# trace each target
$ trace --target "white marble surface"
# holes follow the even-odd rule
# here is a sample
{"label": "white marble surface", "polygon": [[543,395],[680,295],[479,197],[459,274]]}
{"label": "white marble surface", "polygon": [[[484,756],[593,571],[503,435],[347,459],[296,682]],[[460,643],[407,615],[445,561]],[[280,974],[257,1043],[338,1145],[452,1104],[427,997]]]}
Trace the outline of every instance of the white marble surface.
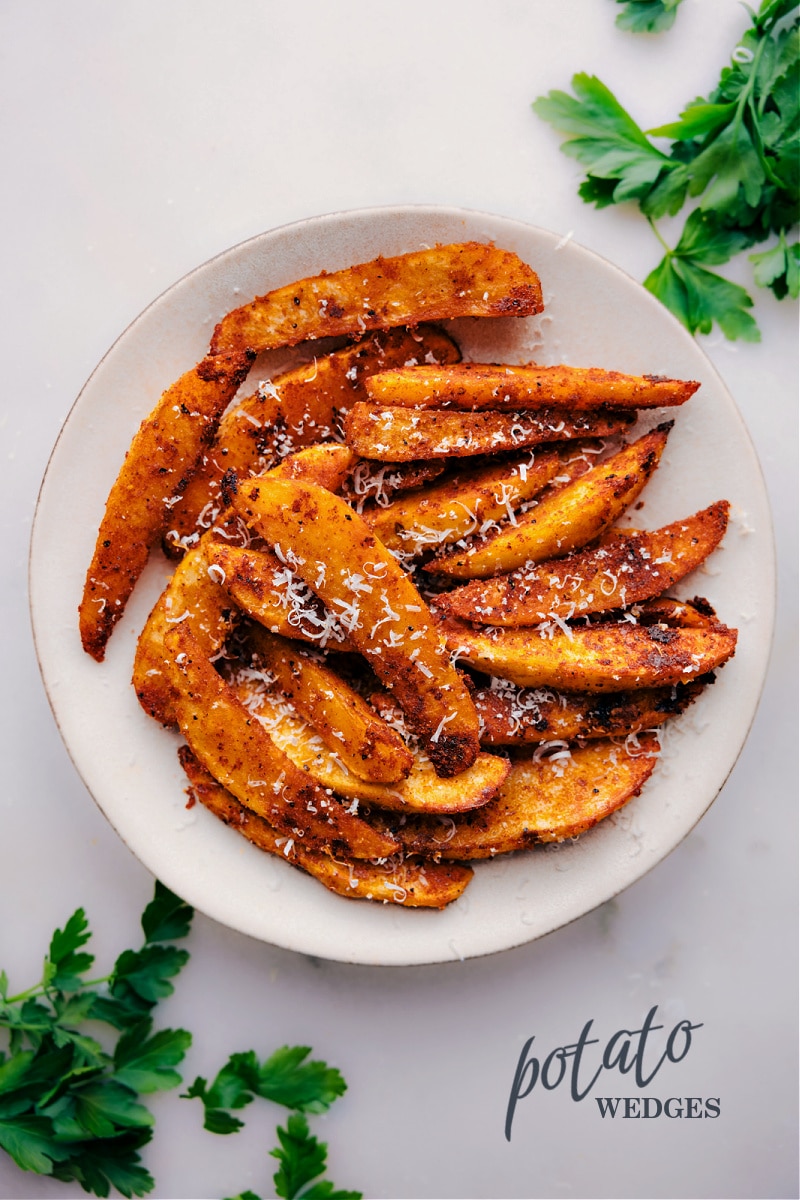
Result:
{"label": "white marble surface", "polygon": [[[658,248],[642,219],[629,209],[594,211],[576,196],[579,171],[529,105],[581,69],[600,75],[645,127],[670,119],[693,96],[709,92],[746,19],[737,0],[685,0],[670,34],[638,39],[614,29],[611,0],[508,0],[383,4],[183,0],[126,4],[7,0],[0,10],[4,243],[2,473],[4,671],[2,732],[5,780],[0,799],[0,866],[4,897],[0,961],[20,988],[35,978],[50,932],[81,904],[89,914],[99,966],[138,940],[138,916],[153,886],[89,798],[59,738],[41,684],[31,641],[26,592],[27,547],[38,487],[61,423],[88,374],[129,321],[184,272],[249,235],[317,213],[384,204],[437,202],[499,213],[567,233],[640,279],[656,264]],[[713,808],[667,861],[605,907],[538,942],[500,955],[442,966],[382,969],[315,961],[251,941],[197,916],[190,941],[191,960],[159,1019],[195,1032],[184,1075],[213,1074],[233,1050],[303,1042],[343,1070],[350,1090],[314,1128],[330,1142],[330,1177],[371,1197],[787,1197],[796,1195],[796,545],[797,307],[758,294],[761,345],[729,344],[716,334],[701,343],[738,403],[760,457],[773,510],[780,578],[775,647],[763,700],[744,751]],[[668,1030],[681,1019],[703,1024],[685,1061],[664,1067],[649,1094],[721,1098],[717,1120],[602,1121],[593,1097],[575,1104],[563,1088],[520,1102],[510,1144],[502,1132],[516,1058],[529,1036],[543,1052],[574,1041],[589,1018],[603,1041],[620,1027],[637,1028],[654,1004]],[[247,1187],[270,1196],[275,1111],[248,1109],[246,1132],[224,1140],[201,1131],[198,1108],[168,1093],[154,1101],[159,1123],[146,1156],[162,1200],[228,1196]],[[0,1162],[0,1196],[83,1195],[80,1189],[20,1173],[4,1156]],[[634,1094],[617,1075],[600,1094]]]}

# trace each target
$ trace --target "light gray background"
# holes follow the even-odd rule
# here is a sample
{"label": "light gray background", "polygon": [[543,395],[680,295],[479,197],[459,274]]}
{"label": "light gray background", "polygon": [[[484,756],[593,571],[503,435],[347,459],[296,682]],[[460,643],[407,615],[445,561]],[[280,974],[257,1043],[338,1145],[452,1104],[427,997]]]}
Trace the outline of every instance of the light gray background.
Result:
{"label": "light gray background", "polygon": [[[529,103],[581,70],[600,75],[645,128],[673,118],[687,100],[710,91],[747,18],[737,0],[685,0],[671,33],[638,38],[615,29],[612,0],[513,0],[407,3],[164,0],[123,4],[6,1],[0,8],[4,257],[2,462],[3,789],[0,795],[1,963],[19,989],[36,978],[50,932],[81,904],[89,913],[99,967],[139,939],[138,918],[153,882],[105,823],[73,769],[50,714],[32,649],[26,597],[27,546],[37,489],[60,426],[88,374],[130,320],[183,273],[231,244],[283,223],[335,209],[399,203],[442,203],[492,211],[568,233],[641,280],[658,260],[657,242],[634,210],[591,210],[575,194],[580,173]],[[380,970],[317,962],[247,940],[198,916],[189,945],[193,957],[158,1020],[195,1032],[184,1076],[212,1075],[232,1051],[302,1041],[343,1070],[351,1090],[314,1129],[330,1142],[330,1176],[373,1197],[784,1197],[796,1195],[796,532],[797,308],[758,293],[759,346],[702,341],[750,426],[773,505],[781,580],[776,640],[767,687],[750,739],[728,783],[709,814],[669,859],[615,901],[538,943],[487,959],[436,967]],[[519,1050],[531,1034],[543,1051],[574,1040],[589,1017],[603,1040],[623,1025],[635,1029],[653,1004],[668,1028],[682,1018],[704,1023],[685,1062],[660,1072],[650,1094],[721,1097],[718,1120],[602,1122],[593,1099],[575,1105],[562,1089],[520,1103],[511,1144],[502,1137],[505,1106]],[[245,1132],[224,1140],[201,1131],[199,1107],[170,1094],[156,1099],[157,1132],[146,1153],[161,1199],[215,1198],[249,1188],[269,1196],[276,1109],[250,1108]],[[0,1159],[0,1196],[82,1195],[81,1190],[20,1173],[7,1158]],[[602,1095],[634,1091],[613,1076]],[[746,283],[747,263],[730,271]]]}

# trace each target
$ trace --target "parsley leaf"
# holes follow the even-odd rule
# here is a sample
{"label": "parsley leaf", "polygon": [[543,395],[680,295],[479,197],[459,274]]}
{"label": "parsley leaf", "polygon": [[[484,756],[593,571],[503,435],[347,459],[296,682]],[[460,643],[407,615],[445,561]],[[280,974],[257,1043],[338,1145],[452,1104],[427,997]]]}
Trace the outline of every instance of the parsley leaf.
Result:
{"label": "parsley leaf", "polygon": [[[307,1061],[311,1048],[303,1046],[282,1046],[261,1063],[253,1050],[232,1055],[209,1084],[203,1077],[196,1078],[183,1097],[200,1099],[204,1107],[204,1127],[211,1132],[230,1135],[243,1127],[243,1121],[232,1113],[246,1107],[258,1096],[293,1110],[285,1128],[278,1128],[279,1147],[270,1152],[281,1164],[273,1179],[278,1196],[291,1200],[360,1200],[362,1193],[340,1190],[320,1177],[326,1169],[327,1145],[311,1135],[304,1113],[323,1113],[347,1088],[339,1071],[320,1061]],[[233,1200],[260,1200],[250,1191],[238,1194]]]}
{"label": "parsley leaf", "polygon": [[283,1046],[260,1065],[254,1051],[232,1055],[210,1085],[199,1076],[184,1095],[188,1098],[200,1098],[204,1104],[204,1128],[216,1133],[233,1133],[244,1124],[224,1110],[244,1108],[257,1096],[301,1112],[322,1113],[346,1090],[346,1084],[338,1070],[318,1061],[306,1062],[311,1048],[300,1046]]}
{"label": "parsley leaf", "polygon": [[[152,1030],[151,1011],[159,999],[173,990],[171,980],[188,958],[186,951],[159,944],[166,936],[186,936],[192,912],[159,883],[142,919],[145,941],[143,948],[120,955],[110,976],[88,982],[85,977],[95,958],[84,949],[91,936],[85,912],[80,908],[52,936],[39,983],[16,996],[9,996],[6,972],[0,978],[0,1029],[7,1032],[6,1052],[0,1051],[0,1147],[23,1169],[78,1183],[87,1191],[105,1197],[112,1187],[125,1197],[145,1195],[155,1184],[140,1160],[140,1151],[151,1139],[154,1119],[139,1095],[177,1085],[182,1080],[176,1069],[190,1044],[190,1035],[182,1030]],[[112,1051],[80,1028],[87,1020],[102,1022],[118,1034]]]}
{"label": "parsley leaf", "polygon": [[633,32],[664,32],[673,25],[681,0],[616,0],[617,4],[623,5],[623,11],[618,14],[615,23],[620,28]]}
{"label": "parsley leaf", "polygon": [[553,91],[533,103],[534,111],[560,131],[571,135],[561,148],[587,168],[589,181],[616,181],[612,186],[607,182],[608,202],[616,203],[645,196],[664,170],[670,166],[669,158],[656,148],[604,84],[596,77],[581,73],[574,76],[572,82],[575,98],[562,91]]}
{"label": "parsley leaf", "polygon": [[[273,1178],[277,1196],[284,1200],[361,1200],[361,1193],[337,1189],[331,1182],[318,1179],[327,1165],[327,1146],[310,1133],[307,1120],[303,1115],[294,1114],[288,1118],[286,1127],[278,1127],[277,1132],[280,1145],[269,1153],[279,1161],[279,1167]],[[313,1186],[307,1189],[309,1182]]]}
{"label": "parsley leaf", "polygon": [[[689,202],[695,202],[678,244],[649,275],[644,284],[694,333],[708,333],[716,323],[728,339],[758,340],[758,329],[749,310],[753,301],[745,289],[708,270],[761,241],[778,239],[762,253],[751,255],[756,286],[770,287],[778,299],[798,293],[798,250],[785,237],[800,217],[800,9],[790,0],[763,0],[710,95],[687,103],[678,120],[643,131],[600,80],[580,73],[572,78],[573,95],[556,91],[533,102],[534,111],[566,136],[561,150],[578,160],[588,173],[578,188],[581,199],[598,207],[634,200],[659,236],[653,221],[676,214]],[[630,3],[620,16],[633,23],[646,19],[644,9],[658,6]],[[654,138],[672,139],[668,154],[653,142]]]}

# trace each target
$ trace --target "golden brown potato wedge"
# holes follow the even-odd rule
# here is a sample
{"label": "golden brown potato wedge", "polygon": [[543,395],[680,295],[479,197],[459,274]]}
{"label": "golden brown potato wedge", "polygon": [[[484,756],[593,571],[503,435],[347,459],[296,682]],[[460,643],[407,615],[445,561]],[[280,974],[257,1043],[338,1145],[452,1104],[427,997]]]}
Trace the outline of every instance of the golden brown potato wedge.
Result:
{"label": "golden brown potato wedge", "polygon": [[280,287],[227,314],[215,329],[211,344],[213,352],[248,349],[258,351],[333,336],[361,336],[365,331],[470,316],[529,316],[543,310],[541,287],[537,274],[515,254],[488,244],[470,242],[446,245],[375,260]]}
{"label": "golden brown potato wedge", "polygon": [[473,764],[457,776],[443,779],[437,776],[430,760],[416,750],[412,757],[412,768],[408,777],[390,785],[365,780],[347,769],[343,761],[326,746],[319,734],[301,719],[290,703],[276,693],[259,686],[259,681],[246,673],[232,683],[235,692],[250,713],[263,723],[273,741],[295,765],[323,787],[358,805],[361,801],[385,810],[457,813],[468,811],[488,802],[496,793],[508,773],[508,763],[505,758],[489,753],[480,753]]}
{"label": "golden brown potato wedge", "polygon": [[505,575],[470,582],[439,597],[439,610],[447,615],[491,625],[512,626],[537,625],[554,617],[566,618],[620,608],[657,596],[697,568],[721,542],[727,526],[729,504],[722,500],[691,516],[653,531],[609,532],[595,548],[576,551],[562,558],[530,563]]}
{"label": "golden brown potato wedge", "polygon": [[372,503],[382,507],[391,502],[392,497],[426,485],[441,476],[447,470],[445,461],[426,460],[397,464],[391,464],[360,457],[341,492],[359,513],[363,513],[365,505]]}
{"label": "golden brown potato wedge", "polygon": [[464,363],[445,367],[426,365],[390,368],[372,377],[366,387],[370,397],[377,404],[392,406],[454,408],[465,410],[523,411],[545,407],[554,407],[580,411],[602,408],[642,409],[683,404],[700,386],[697,382],[677,380],[659,376],[636,376],[595,367],[525,365],[521,366],[474,363]]}
{"label": "golden brown potato wedge", "polygon": [[342,677],[327,664],[289,640],[274,635],[258,624],[250,630],[249,643],[255,654],[255,664],[271,676],[280,692],[289,699],[299,715],[318,733],[324,743],[345,765],[347,769],[359,778],[381,784],[396,784],[408,775],[415,760],[398,732],[390,727]]}
{"label": "golden brown potato wedge", "polygon": [[393,828],[406,850],[439,859],[471,861],[517,850],[542,842],[555,842],[581,835],[603,819],[617,811],[638,794],[655,767],[660,746],[655,734],[643,734],[620,743],[600,740],[570,751],[560,746],[553,753],[527,752],[514,760],[508,777],[495,800],[455,821],[442,818],[409,816],[401,826],[386,822],[386,828]]}
{"label": "golden brown potato wedge", "polygon": [[431,409],[418,411],[399,407],[377,407],[372,404],[356,403],[345,418],[345,441],[361,456],[393,463],[437,457],[458,458],[518,450],[528,447],[578,438],[596,438],[619,435],[629,428],[635,418],[627,413],[571,413],[566,410],[548,409],[535,413],[460,412],[455,410]]}
{"label": "golden brown potato wedge", "polygon": [[263,726],[255,720],[203,654],[188,622],[182,622],[166,635],[165,643],[171,662],[171,677],[175,692],[174,705],[179,728],[196,757],[209,772],[246,807],[269,822],[281,835],[302,840],[307,847],[336,854],[344,851],[357,858],[376,858],[390,855],[398,848],[394,839],[374,829],[296,767],[273,743]]}
{"label": "golden brown potato wedge", "polygon": [[450,663],[449,655],[414,584],[349,505],[326,490],[306,483],[277,481],[265,478],[231,486],[231,506],[290,566],[337,617],[351,641],[396,698],[440,776],[454,775],[470,766],[479,752],[477,716],[464,681]]}
{"label": "golden brown potato wedge", "polygon": [[205,544],[205,551],[209,564],[213,565],[227,594],[242,611],[270,631],[285,638],[296,639],[323,649],[355,650],[341,623],[297,574],[288,563],[268,548],[239,546],[217,542]]}
{"label": "golden brown potato wedge", "polygon": [[400,329],[377,332],[352,345],[286,372],[260,384],[256,392],[240,402],[223,416],[214,442],[171,513],[168,541],[180,548],[211,523],[222,507],[220,488],[224,471],[234,469],[240,476],[259,475],[298,450],[314,444],[342,440],[342,418],[354,402],[366,400],[365,379],[375,371],[410,362],[456,362],[461,355],[451,338],[436,327],[424,326],[415,331]]}
{"label": "golden brown potato wedge", "polygon": [[367,523],[386,547],[413,558],[436,546],[448,545],[474,533],[483,531],[517,511],[522,504],[537,495],[561,470],[570,451],[561,445],[527,453],[523,456],[462,472],[441,483],[400,498],[383,507],[373,507],[363,513]]}
{"label": "golden brown potato wedge", "polygon": [[204,359],[169,388],[136,433],[110,493],[87,574],[79,612],[79,625],[83,648],[98,661],[103,661],[107,642],[148,559],[150,550],[166,529],[170,509],[196,467],[204,447],[213,440],[219,419],[249,370],[253,358],[249,353],[236,352]]}
{"label": "golden brown potato wedge", "polygon": [[644,688],[630,693],[565,693],[543,688],[522,688],[497,677],[492,686],[477,689],[474,698],[481,722],[481,742],[489,746],[510,746],[559,740],[569,742],[627,735],[653,729],[686,710],[713,679],[712,675],[692,683],[660,688]]}
{"label": "golden brown potato wedge", "polygon": [[475,669],[525,687],[552,688],[564,691],[615,692],[685,683],[717,669],[735,653],[737,632],[694,609],[684,626],[663,619],[651,624],[624,620],[605,621],[569,627],[564,624],[533,629],[489,627],[479,630],[462,622],[444,620],[440,626],[455,657]]}
{"label": "golden brown potato wedge", "polygon": [[592,541],[612,524],[638,496],[657,467],[672,425],[670,421],[652,430],[568,484],[549,489],[534,506],[500,531],[467,547],[437,557],[426,565],[426,570],[455,578],[482,578],[511,571],[525,564],[562,556]]}
{"label": "golden brown potato wedge", "polygon": [[187,621],[191,624],[198,646],[198,652],[210,659],[218,652],[232,626],[236,610],[228,595],[221,587],[204,553],[210,534],[202,543],[184,556],[151,612],[137,642],[132,680],[139,701],[146,712],[156,720],[167,726],[176,725],[175,692],[169,654],[166,648],[166,636],[179,622]]}
{"label": "golden brown potato wedge", "polygon": [[[184,495],[188,507],[177,505],[171,516],[171,528],[166,531],[162,547],[169,557],[177,557],[198,542],[201,536],[210,529],[221,528],[221,536],[230,536],[228,514],[220,492],[223,469],[209,492],[209,477],[193,478]],[[278,478],[307,478],[333,491],[339,491],[349,477],[356,460],[353,452],[343,445],[335,443],[321,443],[307,446],[288,455],[270,468]],[[193,491],[192,484],[199,482],[199,491]],[[202,507],[195,506],[202,501]],[[223,464],[229,460],[222,458]]]}
{"label": "golden brown potato wedge", "polygon": [[179,749],[180,760],[189,781],[190,802],[199,802],[222,821],[245,837],[258,848],[281,858],[315,878],[329,890],[342,896],[397,904],[408,907],[443,908],[461,895],[472,877],[472,869],[461,864],[436,863],[405,855],[395,855],[380,863],[354,859],[345,860],[309,850],[300,840],[280,835],[267,821],[244,806],[205,770],[186,745]]}

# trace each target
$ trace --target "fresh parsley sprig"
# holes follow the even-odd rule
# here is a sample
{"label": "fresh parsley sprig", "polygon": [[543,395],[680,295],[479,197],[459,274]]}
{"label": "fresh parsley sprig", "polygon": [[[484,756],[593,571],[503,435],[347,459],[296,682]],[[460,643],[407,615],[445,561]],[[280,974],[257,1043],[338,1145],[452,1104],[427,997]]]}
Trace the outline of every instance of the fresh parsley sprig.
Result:
{"label": "fresh parsley sprig", "polygon": [[187,936],[193,912],[164,886],[156,882],[154,896],[142,915],[144,942],[140,949],[123,951],[108,976],[87,981],[95,957],[84,948],[91,936],[85,912],[80,908],[52,936],[39,982],[22,992],[10,996],[7,974],[0,971],[0,1028],[6,1031],[7,1051],[0,1051],[0,1145],[21,1168],[66,1181],[77,1181],[88,1192],[107,1197],[112,1186],[125,1197],[144,1196],[155,1183],[141,1163],[140,1151],[152,1138],[154,1118],[139,1096],[176,1086],[182,1079],[177,1070],[192,1040],[186,1030],[154,1030],[151,1014],[158,1001],[174,991],[172,981],[188,959],[188,952],[165,943]]}
{"label": "fresh parsley sprig", "polygon": [[[341,1190],[322,1178],[327,1166],[327,1145],[311,1134],[305,1114],[325,1112],[347,1087],[339,1071],[320,1061],[307,1061],[311,1049],[303,1046],[283,1046],[261,1063],[254,1051],[233,1054],[217,1074],[210,1085],[201,1077],[196,1078],[183,1097],[198,1098],[203,1102],[205,1129],[218,1134],[234,1133],[243,1127],[243,1121],[235,1115],[259,1096],[292,1110],[286,1126],[276,1129],[279,1145],[269,1153],[279,1160],[279,1167],[273,1178],[276,1194],[282,1200],[361,1200],[361,1192]],[[246,1190],[232,1200],[260,1200],[255,1193]]]}
{"label": "fresh parsley sprig", "polygon": [[[568,137],[561,148],[587,170],[578,194],[598,208],[634,200],[662,242],[665,256],[643,282],[694,333],[708,333],[716,323],[728,339],[759,340],[759,331],[749,310],[753,300],[746,290],[710,269],[774,235],[778,244],[750,256],[756,285],[770,287],[777,298],[800,295],[800,246],[788,236],[800,217],[800,14],[794,0],[763,0],[710,97],[689,103],[677,120],[645,132],[597,77],[577,73],[572,80],[573,95],[555,90],[534,102],[534,111]],[[685,204],[695,202],[676,246],[670,249],[656,228],[656,219],[678,214]],[[659,149],[652,138],[672,139],[669,151]]]}
{"label": "fresh parsley sprig", "polygon": [[615,21],[616,26],[631,32],[663,32],[673,26],[681,0],[616,0],[616,4],[624,6]]}

